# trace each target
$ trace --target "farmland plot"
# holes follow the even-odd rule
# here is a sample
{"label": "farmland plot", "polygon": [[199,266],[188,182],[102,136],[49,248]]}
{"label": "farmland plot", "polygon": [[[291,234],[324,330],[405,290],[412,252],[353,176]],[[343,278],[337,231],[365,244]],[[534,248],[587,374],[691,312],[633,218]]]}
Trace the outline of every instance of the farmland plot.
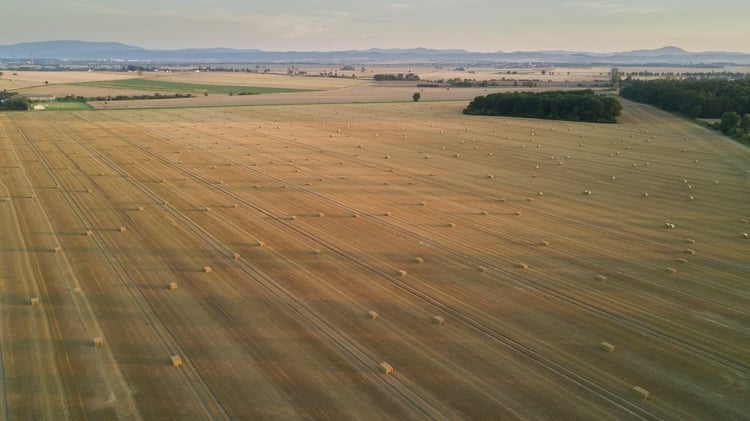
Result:
{"label": "farmland plot", "polygon": [[646,106],[626,102],[621,125],[599,125],[503,118],[464,117],[459,102],[325,105],[8,114],[0,116],[0,218],[9,235],[2,237],[2,389],[6,413],[12,417],[259,418],[673,418],[741,418],[748,410],[750,319],[748,209],[750,153],[740,145]]}

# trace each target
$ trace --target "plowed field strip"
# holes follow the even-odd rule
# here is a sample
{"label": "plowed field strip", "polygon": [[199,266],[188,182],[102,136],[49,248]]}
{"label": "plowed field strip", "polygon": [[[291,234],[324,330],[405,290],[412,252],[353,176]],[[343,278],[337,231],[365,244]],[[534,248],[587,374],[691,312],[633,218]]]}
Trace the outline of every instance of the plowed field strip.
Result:
{"label": "plowed field strip", "polygon": [[[523,281],[526,285],[584,309],[622,324],[664,340],[713,360],[735,370],[746,373],[750,372],[750,366],[732,357],[716,352],[710,348],[662,333],[663,329],[654,328],[636,319],[626,318],[623,314],[605,310],[604,306],[595,306],[588,303],[588,296],[593,295],[596,302],[613,302],[620,308],[636,308],[641,310],[641,314],[651,314],[647,306],[641,304],[644,300],[636,301],[615,300],[600,294],[588,294],[584,297],[578,298],[527,278],[519,276],[500,267],[494,269]],[[209,149],[203,148],[203,152],[222,160],[230,162],[234,166],[279,183],[314,196],[349,212],[356,213],[358,211],[345,203],[300,186],[289,184],[286,179],[261,171]],[[632,228],[623,224],[617,224],[623,229],[615,230],[583,224],[573,220],[542,212],[526,206],[518,206],[524,210],[574,226],[612,236],[627,236],[629,240],[639,244],[653,246],[654,244],[641,240],[638,233],[630,234]],[[486,262],[475,258],[476,253],[468,254],[445,244],[451,244],[447,239],[437,243],[414,232],[409,232],[412,237],[419,241],[431,243],[435,246],[451,250],[451,254],[463,261],[471,262],[479,266],[488,264]],[[713,301],[681,289],[669,288],[681,294],[685,294],[696,300],[705,300],[744,314],[744,309],[729,306],[724,303]],[[613,273],[618,272],[610,268],[601,266],[592,261],[587,261],[568,252],[567,257],[572,257],[590,267],[598,268],[602,271]],[[193,173],[192,175],[210,187],[231,195],[227,189],[215,185],[201,176]],[[405,224],[395,226],[383,219],[377,219],[393,231],[403,233]],[[504,235],[509,233],[500,231],[484,223],[480,228]],[[452,218],[464,221],[477,227],[478,223],[447,213]],[[682,329],[682,325],[668,322],[669,327]],[[707,335],[693,329],[692,334],[702,337]],[[661,300],[662,304],[672,306],[672,300]],[[639,277],[640,282],[646,282],[655,287],[658,285]],[[713,339],[706,336],[702,342],[710,344]],[[625,273],[617,273],[621,276],[630,277]],[[183,168],[176,167],[177,170],[189,171]],[[164,159],[155,154],[153,158]],[[663,251],[672,251],[664,246]],[[168,160],[163,163],[173,165]],[[278,214],[268,216],[278,218]],[[582,249],[587,247],[581,243]],[[668,288],[661,284],[660,288]],[[658,270],[653,266],[651,270]],[[528,238],[523,240],[531,242]],[[377,168],[383,168],[376,164]]]}
{"label": "plowed field strip", "polygon": [[[335,348],[344,351],[350,361],[364,370],[373,373],[377,372],[375,365],[377,360],[355,342],[341,334],[326,321],[307,308],[305,304],[287,291],[276,281],[263,275],[246,262],[240,260],[236,263],[250,277],[265,288],[281,302],[288,303],[289,309],[301,324],[306,325],[325,336]],[[427,400],[414,391],[419,388],[407,380],[394,377],[379,376],[378,378],[388,385],[390,389],[402,397],[416,409],[431,419],[444,419],[446,414],[451,412],[440,403]],[[168,205],[162,205],[164,209],[187,230],[219,256],[231,256],[232,251],[208,232],[182,213]],[[143,314],[147,319],[159,321],[159,330],[166,330],[158,336],[175,343],[169,347],[181,351],[186,356],[185,352],[162,324],[156,312],[145,297],[139,303],[139,308],[147,308],[149,314]],[[85,144],[72,133],[68,132],[67,135],[78,142],[80,146],[88,150],[90,155],[117,173],[123,176],[127,174],[116,164],[92,147]],[[164,203],[162,199],[133,177],[128,177],[129,182],[140,191],[150,197],[156,203]],[[146,152],[161,160],[165,158],[151,152]],[[132,290],[140,291],[137,286],[132,285]],[[201,377],[201,383],[209,391],[208,385],[204,384]],[[197,376],[200,374],[193,368]],[[218,401],[211,395],[219,406]],[[169,165],[174,165],[168,161]]]}
{"label": "plowed field strip", "polygon": [[[130,277],[126,268],[118,257],[116,246],[103,236],[95,236],[92,240],[96,242],[98,247],[107,258],[107,263],[117,277],[118,282],[122,284],[129,293],[133,303],[151,327],[153,332],[163,345],[167,355],[186,355],[182,347],[161,319],[151,303]],[[201,404],[205,411],[205,415],[213,419],[221,418],[228,419],[228,415],[190,360],[187,357],[185,362],[190,369],[183,371],[186,382],[191,388],[196,398]],[[70,208],[82,226],[101,226],[95,215],[78,201],[77,196],[64,192],[64,197]],[[24,138],[29,146],[35,153],[49,174],[53,181],[60,185],[64,183],[47,162],[45,157],[30,139]]]}
{"label": "plowed field strip", "polygon": [[[292,224],[279,219],[277,215],[248,201],[243,197],[221,187],[183,167],[177,168],[204,184],[207,188],[219,190],[229,196],[238,203],[252,208],[270,218],[275,219],[300,235],[321,243],[341,257],[355,264],[361,268],[382,278],[390,281],[411,295],[455,317],[476,331],[492,338],[496,341],[525,356],[548,370],[589,391],[632,415],[639,415],[646,417],[655,415],[638,406],[570,369],[565,367],[507,336],[491,327],[465,314],[460,310],[409,286],[396,281],[392,275],[345,251],[336,244],[309,233]],[[192,224],[190,220],[186,220],[182,223],[187,227],[196,230],[196,235],[201,235],[205,238],[211,238],[209,233],[204,231],[198,226]],[[147,150],[143,150],[165,164],[174,166],[173,162],[157,154]],[[217,251],[225,255],[230,255],[231,251],[222,246],[220,242],[216,241],[214,246]],[[134,148],[143,149],[138,144],[131,144]],[[172,215],[178,217],[177,213]]]}

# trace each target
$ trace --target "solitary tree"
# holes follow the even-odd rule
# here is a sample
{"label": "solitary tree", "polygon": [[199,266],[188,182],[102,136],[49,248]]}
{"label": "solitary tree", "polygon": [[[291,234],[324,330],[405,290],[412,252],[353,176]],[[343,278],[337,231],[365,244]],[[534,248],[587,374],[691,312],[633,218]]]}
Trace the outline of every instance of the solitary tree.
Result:
{"label": "solitary tree", "polygon": [[412,97],[414,102],[416,102],[420,100],[421,98],[421,94],[419,92],[415,92]]}
{"label": "solitary tree", "polygon": [[731,135],[735,134],[742,118],[735,112],[725,112],[721,117],[720,125],[720,129],[724,134]]}

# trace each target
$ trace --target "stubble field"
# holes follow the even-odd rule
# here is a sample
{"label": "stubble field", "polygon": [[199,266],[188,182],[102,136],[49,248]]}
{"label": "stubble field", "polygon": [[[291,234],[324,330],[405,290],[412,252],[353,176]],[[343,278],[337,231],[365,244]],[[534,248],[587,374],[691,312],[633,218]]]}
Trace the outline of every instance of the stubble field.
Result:
{"label": "stubble field", "polygon": [[[621,124],[608,125],[462,116],[463,101],[387,104],[309,105],[0,114],[0,226],[7,227],[0,241],[2,400],[6,418],[256,419],[261,418],[443,419],[588,418],[742,419],[749,411],[750,241],[741,235],[749,231],[750,155],[745,147],[650,107],[625,102]],[[637,395],[636,385],[651,394],[649,400]],[[381,362],[394,368],[385,375]]]}

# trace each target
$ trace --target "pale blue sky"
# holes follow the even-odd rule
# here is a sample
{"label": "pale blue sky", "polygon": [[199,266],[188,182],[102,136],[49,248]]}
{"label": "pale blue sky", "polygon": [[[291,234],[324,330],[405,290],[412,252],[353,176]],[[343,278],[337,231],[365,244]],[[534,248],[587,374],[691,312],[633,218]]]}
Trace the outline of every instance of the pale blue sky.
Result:
{"label": "pale blue sky", "polygon": [[750,52],[750,3],[746,0],[717,0],[710,2],[691,0],[619,0],[607,2],[594,0],[521,0],[515,1],[471,0],[416,0],[412,1],[332,0],[313,1],[295,0],[252,1],[234,0],[36,0],[3,2],[0,24],[0,44],[60,39],[121,42],[148,48],[182,48],[205,47],[253,48],[267,50],[332,50],[400,47],[457,48],[478,51],[552,50],[619,51],[675,45],[691,51],[717,50]]}

